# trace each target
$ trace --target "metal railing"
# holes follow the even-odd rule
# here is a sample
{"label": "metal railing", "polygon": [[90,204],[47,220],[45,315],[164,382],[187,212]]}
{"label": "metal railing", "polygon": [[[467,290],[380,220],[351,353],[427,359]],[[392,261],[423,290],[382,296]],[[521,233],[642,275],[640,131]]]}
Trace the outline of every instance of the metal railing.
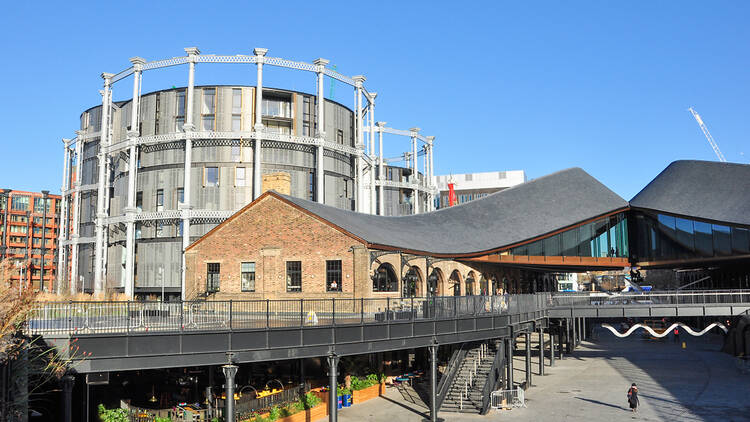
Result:
{"label": "metal railing", "polygon": [[225,301],[145,302],[49,302],[35,304],[26,327],[30,334],[140,333],[147,332],[261,329],[288,327],[328,326],[378,323],[396,321],[411,321],[449,319],[487,315],[516,314],[544,310],[550,301],[550,293],[490,296],[469,296],[336,299],[312,299]]}
{"label": "metal railing", "polygon": [[711,290],[709,291],[661,291],[639,292],[613,293],[582,292],[574,293],[559,293],[552,296],[551,307],[558,308],[583,307],[630,306],[655,305],[712,305],[746,303],[750,303],[750,290]]}
{"label": "metal railing", "polygon": [[526,407],[525,402],[525,392],[521,387],[509,390],[499,390],[491,392],[491,407],[497,410],[504,408]]}

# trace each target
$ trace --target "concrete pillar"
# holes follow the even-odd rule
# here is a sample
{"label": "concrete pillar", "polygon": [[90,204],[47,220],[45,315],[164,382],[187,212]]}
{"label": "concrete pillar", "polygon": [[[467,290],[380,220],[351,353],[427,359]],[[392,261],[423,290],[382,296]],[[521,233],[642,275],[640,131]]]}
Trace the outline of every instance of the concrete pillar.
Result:
{"label": "concrete pillar", "polygon": [[137,211],[135,205],[136,187],[137,185],[136,164],[138,156],[138,150],[137,143],[140,136],[139,125],[139,111],[140,91],[142,67],[145,62],[143,58],[135,57],[130,59],[134,69],[133,78],[133,95],[131,107],[131,127],[128,132],[128,136],[130,144],[130,150],[128,180],[128,205],[124,211],[127,216],[126,231],[126,273],[124,290],[125,294],[128,298],[132,298],[134,293],[134,263],[135,259],[134,255],[135,245],[135,215]]}
{"label": "concrete pillar", "polygon": [[188,82],[185,99],[185,122],[182,127],[185,133],[185,141],[183,187],[183,202],[179,205],[181,212],[182,226],[182,247],[181,270],[181,300],[186,300],[186,262],[184,252],[186,248],[190,245],[190,211],[192,208],[191,194],[192,186],[191,174],[192,170],[192,132],[196,129],[193,121],[194,95],[194,83],[195,65],[196,59],[200,52],[197,47],[189,47],[184,49],[188,55],[189,63]]}
{"label": "concrete pillar", "polygon": [[[65,280],[67,279],[67,250],[68,246],[62,244],[69,240],[68,226],[69,202],[68,192],[70,188],[70,151],[69,146],[71,141],[68,139],[62,139],[64,146],[64,152],[63,175],[61,187],[61,207],[59,224],[58,245],[57,282],[56,294],[61,294],[66,288]],[[2,222],[5,224],[5,217]],[[7,213],[7,205],[6,207],[6,215]]]}
{"label": "concrete pillar", "polygon": [[[321,141],[325,139],[325,109],[324,86],[324,68],[330,61],[319,57],[312,62],[317,66],[317,116],[318,122],[316,136]],[[315,197],[317,202],[324,203],[324,168],[323,164],[324,160],[324,154],[322,142],[316,147],[316,192]]]}
{"label": "concrete pillar", "polygon": [[257,73],[256,95],[255,106],[255,123],[254,127],[255,133],[254,153],[253,162],[253,200],[257,199],[261,194],[262,190],[261,164],[262,148],[262,135],[264,128],[262,121],[263,74],[263,65],[265,60],[265,56],[268,50],[264,48],[256,48],[253,50],[256,57]]}
{"label": "concrete pillar", "polygon": [[544,329],[541,325],[538,330],[539,336],[539,374],[544,375],[544,352],[545,346],[544,348],[545,343],[544,336]]}
{"label": "concrete pillar", "polygon": [[106,214],[104,213],[105,203],[105,190],[108,185],[106,166],[109,142],[109,120],[111,93],[110,83],[111,79],[114,75],[110,73],[102,73],[101,76],[104,80],[104,89],[102,92],[102,101],[101,124],[98,159],[98,166],[97,207],[95,233],[94,261],[94,294],[102,294],[104,289],[103,276],[103,255],[105,254],[104,235]]}
{"label": "concrete pillar", "polygon": [[[412,175],[411,177],[412,183],[419,187],[418,168],[417,143],[417,136],[420,130],[417,126],[410,129],[411,134],[412,148]],[[413,192],[413,199],[414,203],[413,208],[413,214],[420,214],[420,207],[419,190],[416,186]]]}
{"label": "concrete pillar", "polygon": [[225,403],[224,420],[228,422],[234,422],[236,417],[235,414],[235,409],[234,392],[235,386],[234,381],[238,370],[238,366],[231,364],[221,366],[225,377],[225,394],[226,398]]}
{"label": "concrete pillar", "polygon": [[369,102],[369,109],[368,113],[369,121],[369,147],[368,149],[370,161],[370,188],[369,192],[370,204],[369,213],[374,215],[377,213],[376,200],[375,173],[376,161],[374,135],[375,131],[374,127],[375,123],[374,115],[375,103],[375,99],[378,94],[374,92],[370,93]]}
{"label": "concrete pillar", "polygon": [[363,193],[363,163],[362,156],[364,152],[363,129],[362,100],[362,94],[363,82],[367,79],[362,75],[358,75],[351,77],[355,82],[355,129],[356,137],[355,146],[357,150],[356,164],[355,197],[356,210],[359,212],[365,212],[362,199]]}
{"label": "concrete pillar", "polygon": [[335,353],[331,352],[327,357],[329,372],[329,404],[329,422],[337,422],[337,368],[339,357]]}
{"label": "concrete pillar", "polygon": [[378,214],[382,216],[384,215],[384,190],[383,181],[386,180],[384,161],[383,150],[383,130],[385,126],[386,122],[377,122],[379,137],[379,151],[378,164],[379,166],[378,177],[381,182],[378,187],[379,191],[379,195]]}
{"label": "concrete pillar", "polygon": [[81,184],[83,139],[83,131],[77,131],[77,138],[75,139],[76,175],[76,179],[73,187],[75,190],[72,207],[73,208],[72,219],[71,241],[70,246],[71,250],[70,277],[70,294],[74,294],[77,292],[78,280],[78,240],[80,233],[80,201],[81,197],[79,189]]}
{"label": "concrete pillar", "polygon": [[63,418],[64,422],[72,422],[72,410],[73,406],[72,401],[72,393],[75,382],[75,377],[72,375],[66,375],[62,377],[63,397]]}

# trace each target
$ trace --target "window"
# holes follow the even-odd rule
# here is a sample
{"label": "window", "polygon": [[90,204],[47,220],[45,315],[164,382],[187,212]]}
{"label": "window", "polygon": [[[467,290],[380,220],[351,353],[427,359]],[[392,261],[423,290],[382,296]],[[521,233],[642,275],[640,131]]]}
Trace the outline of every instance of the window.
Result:
{"label": "window", "polygon": [[233,115],[232,118],[232,131],[241,131],[241,115]]}
{"label": "window", "polygon": [[182,188],[177,188],[176,191],[176,203],[178,208],[180,205],[180,204],[184,203],[184,189]]}
{"label": "window", "polygon": [[206,290],[210,293],[217,292],[219,291],[220,283],[220,263],[208,263],[207,266]]}
{"label": "window", "polygon": [[303,131],[302,136],[313,136],[310,129],[311,113],[311,106],[310,97],[306,96],[303,99]]}
{"label": "window", "polygon": [[137,192],[136,195],[136,199],[135,204],[136,208],[138,211],[142,211],[143,203],[143,192]]}
{"label": "window", "polygon": [[183,221],[184,220],[180,219],[177,224],[176,229],[176,235],[181,237],[182,235],[183,237]]}
{"label": "window", "polygon": [[159,123],[160,125],[159,119],[161,112],[161,102],[160,93],[157,92],[156,95],[155,99],[154,120],[154,134],[158,134],[160,133],[159,128]]}
{"label": "window", "polygon": [[156,237],[162,237],[164,232],[163,228],[164,226],[164,222],[161,220],[160,220],[156,222],[155,238]]}
{"label": "window", "polygon": [[287,118],[291,118],[291,106],[289,98],[272,98],[263,98],[262,103],[262,114],[266,116]]}
{"label": "window", "polygon": [[203,93],[203,97],[201,113],[202,117],[202,130],[207,131],[214,130],[216,92],[215,88],[204,88],[202,92]]}
{"label": "window", "polygon": [[291,122],[282,122],[276,121],[264,120],[263,124],[268,132],[272,133],[285,134],[291,134]]}
{"label": "window", "polygon": [[175,131],[179,132],[183,130],[183,126],[185,122],[185,91],[177,91],[176,106]]}
{"label": "window", "polygon": [[236,162],[240,162],[241,160],[241,150],[240,146],[231,146],[231,161]]}
{"label": "window", "polygon": [[156,192],[156,211],[161,213],[164,209],[164,193],[163,189],[158,189]]}
{"label": "window", "polygon": [[219,186],[219,171],[218,167],[204,167],[204,187],[215,187]]}
{"label": "window", "polygon": [[29,210],[29,202],[30,198],[27,196],[13,196],[12,198],[11,209],[14,210],[19,210],[24,211]]}
{"label": "window", "polygon": [[398,280],[394,270],[389,264],[381,264],[372,278],[373,282],[373,292],[398,292]]}
{"label": "window", "polygon": [[243,187],[246,186],[246,168],[244,167],[239,167],[235,168],[235,186],[239,187]]}
{"label": "window", "polygon": [[309,172],[308,177],[308,198],[310,201],[314,201],[315,191],[315,173],[313,172]]}
{"label": "window", "polygon": [[239,88],[233,88],[232,91],[232,114],[240,114],[242,111],[242,90]]}
{"label": "window", "polygon": [[336,138],[336,142],[340,144],[343,144],[344,142],[344,137],[343,130],[339,129],[337,131]]}
{"label": "window", "polygon": [[286,267],[286,284],[287,292],[302,292],[302,280],[301,261],[288,261]]}
{"label": "window", "polygon": [[342,291],[342,260],[326,260],[326,290],[330,292],[338,292]]}
{"label": "window", "polygon": [[140,239],[142,235],[142,227],[141,223],[135,223],[135,237],[136,239]]}
{"label": "window", "polygon": [[255,292],[255,262],[241,262],[241,291],[246,292]]}
{"label": "window", "polygon": [[50,200],[48,199],[45,201],[43,198],[39,197],[34,199],[34,213],[42,214],[45,210],[44,203],[46,202],[46,212],[49,213],[50,211]]}

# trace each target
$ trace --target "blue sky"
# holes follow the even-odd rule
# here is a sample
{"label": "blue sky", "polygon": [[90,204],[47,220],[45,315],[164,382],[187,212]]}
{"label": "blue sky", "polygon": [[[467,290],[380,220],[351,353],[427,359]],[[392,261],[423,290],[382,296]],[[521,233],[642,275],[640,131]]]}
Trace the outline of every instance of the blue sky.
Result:
{"label": "blue sky", "polygon": [[[365,74],[368,89],[379,92],[375,117],[397,128],[421,127],[424,134],[436,135],[435,162],[436,174],[522,169],[532,178],[573,166],[581,167],[628,200],[671,161],[682,159],[717,159],[686,108],[693,106],[700,112],[728,161],[750,163],[750,3],[690,1],[672,2],[339,2],[130,2],[12,2],[4,7],[5,22],[0,30],[4,60],[0,72],[4,84],[0,114],[5,135],[0,163],[0,188],[60,191],[63,137],[72,137],[81,111],[100,102],[101,72],[116,72],[128,66],[128,57],[139,56],[152,60],[183,55],[185,46],[198,46],[204,54],[249,54],[253,47],[267,47],[271,56],[306,61],[326,57],[345,75]],[[255,84],[254,66],[213,66],[198,66],[196,83]],[[311,74],[272,68],[265,73],[265,85],[307,91],[315,89]],[[186,84],[187,69],[181,67],[144,74],[143,92]],[[333,99],[351,106],[352,89],[338,84]],[[128,79],[115,86],[115,99],[129,98],[132,86]]]}

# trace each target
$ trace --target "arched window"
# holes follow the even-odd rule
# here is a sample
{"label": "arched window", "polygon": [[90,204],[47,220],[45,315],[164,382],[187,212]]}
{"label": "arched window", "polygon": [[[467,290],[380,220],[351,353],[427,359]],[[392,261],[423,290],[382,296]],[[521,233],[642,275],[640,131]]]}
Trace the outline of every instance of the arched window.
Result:
{"label": "arched window", "polygon": [[427,296],[439,296],[443,293],[439,290],[443,279],[441,270],[438,268],[434,268],[430,274],[427,279]]}
{"label": "arched window", "polygon": [[379,266],[372,278],[373,282],[373,292],[398,292],[398,279],[392,265],[385,263]]}
{"label": "arched window", "polygon": [[417,296],[418,289],[422,282],[421,273],[417,267],[410,267],[403,279],[403,288],[402,297],[412,297]]}
{"label": "arched window", "polygon": [[465,293],[467,296],[474,295],[475,293],[475,282],[474,275],[473,271],[468,274],[466,279],[465,282]]}
{"label": "arched window", "polygon": [[461,276],[458,270],[454,270],[451,274],[449,278],[449,282],[452,288],[454,297],[455,296],[460,296],[460,290]]}
{"label": "arched window", "polygon": [[479,289],[479,293],[482,295],[489,295],[489,290],[488,281],[484,274],[480,274]]}

